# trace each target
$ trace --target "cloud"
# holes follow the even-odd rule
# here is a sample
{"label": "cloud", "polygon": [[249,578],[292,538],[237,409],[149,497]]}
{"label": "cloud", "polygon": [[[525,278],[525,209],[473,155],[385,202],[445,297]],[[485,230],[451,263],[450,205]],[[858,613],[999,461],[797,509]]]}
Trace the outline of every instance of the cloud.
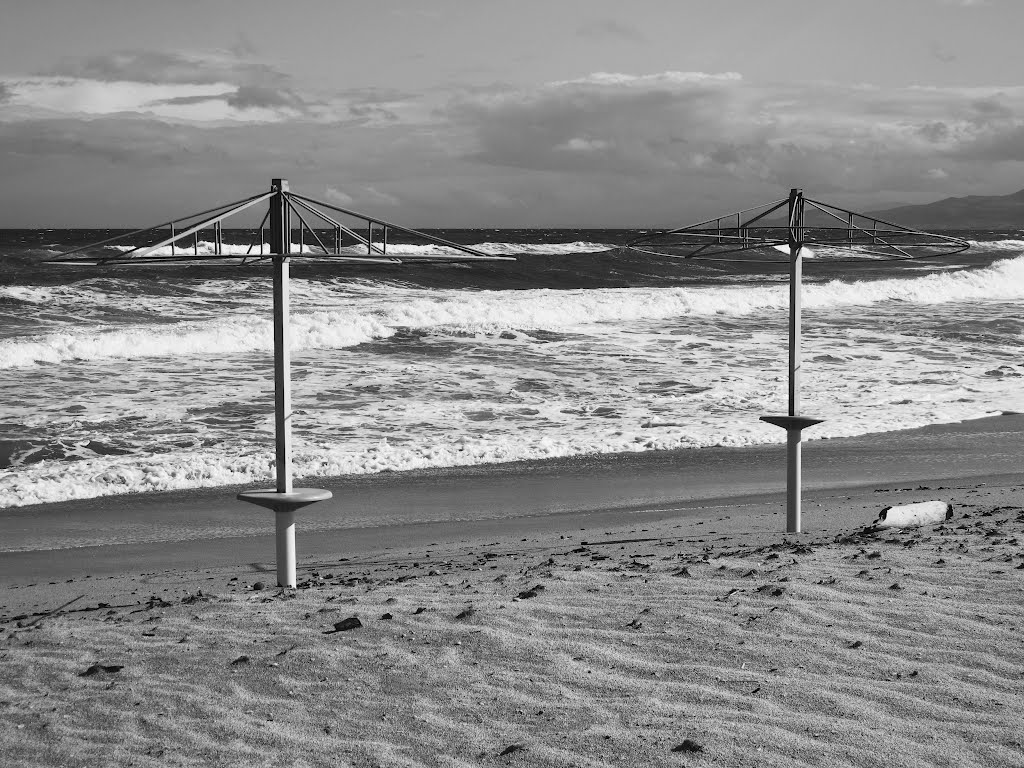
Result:
{"label": "cloud", "polygon": [[268,108],[287,108],[301,111],[306,108],[305,102],[290,89],[255,85],[242,85],[232,94],[227,96],[225,100],[228,105],[237,109]]}
{"label": "cloud", "polygon": [[201,157],[206,161],[225,158],[228,152],[203,138],[196,129],[171,125],[157,120],[126,120],[114,118],[101,118],[92,120],[60,119],[36,120],[0,123],[0,153],[45,161],[62,158],[97,159],[112,163],[129,165],[135,169],[186,163]]}
{"label": "cloud", "polygon": [[994,164],[1008,162],[1024,162],[1024,123],[1016,122],[1014,124],[988,129],[974,133],[948,150],[947,156],[961,160]]}
{"label": "cloud", "polygon": [[256,57],[259,52],[259,48],[248,36],[243,29],[237,27],[234,31],[235,41],[229,49],[232,55],[240,59],[250,59]]}
{"label": "cloud", "polygon": [[276,120],[310,114],[326,106],[319,101],[307,99],[295,91],[288,76],[252,58],[236,46],[234,52],[220,51],[193,53],[130,50],[76,59],[64,59],[46,74],[9,83],[25,107],[68,113],[107,114],[118,112],[139,112],[169,119],[206,121],[229,120]]}
{"label": "cloud", "polygon": [[346,193],[334,187],[328,187],[325,194],[328,202],[332,202],[342,207],[351,207],[366,205],[375,207],[386,206],[397,206],[401,204],[400,198],[382,191],[372,186],[365,186],[353,185]]}
{"label": "cloud", "polygon": [[977,115],[976,122],[983,123],[999,122],[1013,119],[1015,111],[1006,101],[1006,96],[1002,93],[997,93],[972,100],[969,106]]}
{"label": "cloud", "polygon": [[596,72],[578,79],[551,82],[549,86],[555,88],[566,86],[600,86],[629,87],[638,89],[671,88],[702,83],[726,83],[742,80],[742,74],[731,72],[713,74],[698,72],[667,71],[648,75],[635,75],[619,73]]}
{"label": "cloud", "polygon": [[49,113],[98,114],[145,111],[147,106],[192,99],[209,100],[224,92],[232,86],[226,83],[196,84],[160,84],[133,82],[106,82],[72,78],[36,77],[7,82],[16,103]]}
{"label": "cloud", "polygon": [[957,61],[958,57],[953,48],[946,44],[936,40],[931,40],[928,44],[928,51],[931,57],[942,63],[951,63]]}
{"label": "cloud", "polygon": [[610,148],[610,142],[580,137],[575,137],[564,143],[553,148],[557,151],[561,150],[573,152],[599,152]]}
{"label": "cloud", "polygon": [[217,94],[209,95],[192,95],[171,97],[147,103],[150,106],[192,106],[213,101],[225,101],[233,95],[230,91]]}
{"label": "cloud", "polygon": [[367,186],[359,199],[360,199],[371,205],[380,206],[397,206],[401,204],[401,200],[396,196],[386,192],[379,190],[372,186]]}
{"label": "cloud", "polygon": [[[219,55],[186,59],[177,55],[153,54],[141,57],[134,54],[122,60],[116,55],[85,60],[77,66],[64,66],[65,74],[0,80],[0,87],[21,110],[30,117],[60,114],[90,115],[134,113],[178,121],[212,122],[229,120],[248,121],[276,121],[301,117],[331,120],[348,108],[303,96],[290,87],[284,78],[257,65],[229,60]],[[249,82],[258,75],[266,82]]]}
{"label": "cloud", "polygon": [[[152,107],[169,106],[173,107],[192,106],[214,102],[219,102],[226,106],[238,111],[263,109],[274,110],[288,110],[296,115],[306,111],[309,105],[300,97],[289,89],[279,89],[256,86],[240,86],[237,90],[218,93],[172,97],[148,103],[143,106]],[[253,115],[237,115],[249,119],[253,119]],[[222,117],[227,117],[226,112]]]}
{"label": "cloud", "polygon": [[393,92],[359,91],[346,94],[346,98],[348,113],[354,119],[366,124],[392,123],[401,121],[400,112],[406,104],[415,101],[415,97],[401,96]]}
{"label": "cloud", "polygon": [[946,123],[941,121],[935,121],[921,125],[917,129],[917,134],[926,140],[935,144],[946,142],[950,136],[950,129]]}
{"label": "cloud", "polygon": [[235,53],[224,51],[191,54],[159,51],[126,50],[78,59],[66,58],[51,70],[42,74],[103,82],[130,82],[154,84],[199,84],[230,83],[240,84],[283,85],[289,81],[287,76],[266,65]]}
{"label": "cloud", "polygon": [[[452,159],[445,141],[402,125],[388,126],[339,125],[305,120],[204,124],[168,121],[133,115],[117,115],[90,117],[52,117],[10,121],[0,118],[0,178],[0,226],[139,226],[259,192],[275,177],[289,178],[295,191],[308,194],[335,188],[335,203],[358,209],[389,211],[388,217],[415,227],[460,219],[467,227],[500,191],[502,179],[478,181],[488,173]],[[259,217],[239,225],[259,225]]]}
{"label": "cloud", "polygon": [[677,169],[700,136],[729,138],[736,131],[725,126],[720,118],[734,98],[731,92],[740,80],[739,75],[670,72],[647,76],[635,76],[615,73],[597,73],[575,80],[555,82],[536,90],[469,96],[452,104],[452,119],[473,129],[479,146],[472,158],[478,162],[524,168],[587,171],[615,170],[620,172]]}
{"label": "cloud", "polygon": [[896,88],[814,83],[777,84],[749,82],[734,73],[666,72],[644,75],[597,73],[532,89],[463,95],[449,106],[452,121],[465,127],[474,138],[474,147],[465,156],[468,161],[491,166],[579,174],[616,174],[644,178],[685,176],[693,186],[711,178],[851,192],[918,190],[935,168],[982,159],[992,162],[1016,162],[1024,157],[1024,88]]}
{"label": "cloud", "polygon": [[640,30],[633,26],[614,19],[595,19],[584,23],[577,27],[576,34],[581,37],[602,40],[613,40],[634,43],[646,42],[647,38]]}
{"label": "cloud", "polygon": [[215,123],[225,121],[276,121],[296,117],[312,107],[290,90],[256,86],[234,86],[226,81],[205,84],[149,83],[126,81],[105,82],[73,78],[59,78],[50,76],[8,80],[4,85],[10,93],[9,104],[19,110],[7,119],[70,116],[127,115],[131,113],[179,122]]}
{"label": "cloud", "polygon": [[[200,188],[212,203],[235,198],[275,176],[290,178],[295,189],[319,190],[334,204],[357,209],[388,208],[388,216],[410,226],[656,226],[674,222],[681,210],[694,218],[737,208],[795,185],[849,206],[870,209],[882,201],[922,202],[954,178],[964,193],[1009,188],[1024,170],[1024,87],[939,88],[848,85],[824,82],[761,83],[732,72],[597,72],[533,86],[494,85],[418,94],[388,89],[353,89],[310,95],[271,73],[261,81],[260,67],[236,54],[83,59],[77,73],[0,79],[0,174],[18,194],[0,192],[5,226],[21,226],[17,211],[53,210],[54,184],[79,191],[82,205],[65,209],[76,225],[107,226],[109,203],[90,198],[90,183],[130,190],[124,211],[143,211],[143,200],[187,200]],[[145,218],[165,215],[163,207]]]}
{"label": "cloud", "polygon": [[355,201],[351,196],[333,187],[327,187],[326,194],[327,201],[332,202],[340,206],[345,207],[353,205]]}
{"label": "cloud", "polygon": [[0,119],[18,119],[65,115],[101,115],[134,113],[168,120],[215,124],[226,121],[267,122],[298,120],[369,125],[431,122],[433,106],[424,97],[391,89],[360,88],[324,94],[303,93],[294,87],[290,78],[265,65],[242,56],[237,48],[235,52],[178,53],[129,51],[85,58],[64,60],[47,74],[16,78],[0,78],[0,99],[5,93],[19,110]]}

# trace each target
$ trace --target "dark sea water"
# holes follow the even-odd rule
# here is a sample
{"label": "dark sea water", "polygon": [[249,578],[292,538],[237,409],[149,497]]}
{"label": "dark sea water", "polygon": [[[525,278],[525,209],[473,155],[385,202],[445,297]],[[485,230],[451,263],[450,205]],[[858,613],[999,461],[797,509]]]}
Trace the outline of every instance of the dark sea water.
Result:
{"label": "dark sea water", "polygon": [[[517,261],[470,264],[367,265],[294,260],[292,274],[294,432],[296,475],[337,475],[593,453],[782,442],[784,432],[757,421],[759,415],[786,410],[787,276],[784,265],[681,261],[622,248],[639,230],[434,230],[430,233]],[[131,265],[106,268],[43,263],[61,252],[118,234],[107,230],[0,230],[0,507],[153,490],[268,481],[273,473],[272,347],[269,264]],[[807,261],[804,293],[804,412],[828,420],[807,434],[808,439],[899,429],[1024,409],[1024,233],[955,232],[973,242],[969,252],[914,263]],[[225,230],[226,251],[244,255],[254,232]],[[434,245],[391,239],[388,253],[430,255]]]}

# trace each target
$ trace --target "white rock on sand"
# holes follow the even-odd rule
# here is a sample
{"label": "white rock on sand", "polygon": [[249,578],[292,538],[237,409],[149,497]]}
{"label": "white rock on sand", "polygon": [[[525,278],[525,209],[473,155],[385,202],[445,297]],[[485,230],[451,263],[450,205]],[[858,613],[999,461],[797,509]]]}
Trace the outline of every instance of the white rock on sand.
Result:
{"label": "white rock on sand", "polygon": [[952,517],[953,513],[952,504],[944,501],[926,501],[903,505],[886,507],[880,511],[879,516],[873,524],[874,528],[900,528],[913,527],[940,523]]}

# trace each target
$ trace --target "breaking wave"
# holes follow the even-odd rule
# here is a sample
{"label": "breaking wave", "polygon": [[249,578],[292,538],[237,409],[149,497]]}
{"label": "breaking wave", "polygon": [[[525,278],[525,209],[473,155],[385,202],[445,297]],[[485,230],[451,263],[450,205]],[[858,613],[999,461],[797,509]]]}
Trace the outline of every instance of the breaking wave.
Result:
{"label": "breaking wave", "polygon": [[[637,288],[580,290],[463,291],[453,290],[425,291],[382,286],[363,286],[358,296],[339,288],[336,305],[346,309],[293,313],[293,346],[296,350],[342,348],[392,336],[401,327],[443,335],[490,334],[519,329],[566,329],[594,323],[653,321],[675,317],[745,316],[758,311],[784,310],[788,305],[788,290],[783,286]],[[269,318],[246,314],[199,322],[78,329],[0,341],[0,369],[79,360],[148,357],[192,357],[272,350],[272,326]],[[922,304],[941,304],[982,300],[1015,301],[1024,298],[1024,257],[995,263],[981,270],[936,273],[916,278],[863,281],[834,281],[804,286],[804,307],[814,310],[898,301]],[[303,281],[296,281],[295,294],[301,294]]]}

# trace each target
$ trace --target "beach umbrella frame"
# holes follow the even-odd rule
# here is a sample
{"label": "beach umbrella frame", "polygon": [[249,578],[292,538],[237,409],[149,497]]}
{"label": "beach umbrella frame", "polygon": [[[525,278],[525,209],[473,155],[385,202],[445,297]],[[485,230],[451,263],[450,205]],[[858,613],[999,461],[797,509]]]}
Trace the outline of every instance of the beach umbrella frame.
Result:
{"label": "beach umbrella frame", "polygon": [[[788,409],[786,414],[761,416],[760,420],[786,430],[786,509],[786,533],[798,533],[802,531],[801,508],[802,467],[801,444],[803,430],[824,422],[799,412],[802,375],[801,337],[802,333],[802,278],[805,259],[815,257],[809,245],[850,255],[828,258],[827,263],[899,261],[935,258],[967,251],[971,244],[962,238],[916,230],[805,197],[802,188],[792,188],[788,197],[679,228],[645,233],[628,241],[627,248],[644,253],[688,260],[742,262],[758,264],[789,264],[788,371]],[[754,251],[763,253],[784,252],[788,258],[749,258]],[[827,223],[821,226],[810,225],[805,214],[810,210]]]}
{"label": "beach umbrella frame", "polygon": [[[293,259],[376,264],[439,263],[489,261],[515,261],[513,257],[497,256],[363,213],[293,193],[286,178],[274,178],[270,190],[243,199],[67,251],[46,261],[53,264],[79,264],[103,267],[129,264],[188,263],[234,260],[244,265],[269,258],[273,273],[273,315],[275,418],[275,488],[240,492],[237,499],[270,509],[275,513],[276,565],[278,586],[296,588],[295,512],[302,507],[332,498],[330,490],[294,487],[292,475],[290,344],[290,263]],[[243,256],[224,252],[222,221],[268,200],[268,208],[259,227],[259,253],[254,255],[255,240]],[[403,254],[398,258],[387,253],[388,230],[404,233],[441,247],[444,251],[427,256]],[[142,245],[113,253],[108,250],[114,243],[169,228],[170,233],[153,245]],[[307,214],[333,226],[336,241],[331,245],[326,244],[306,219]],[[365,237],[323,211],[327,210],[363,221],[367,227]],[[366,247],[366,256],[342,253],[343,234]],[[199,253],[199,232],[213,229],[213,254]],[[293,214],[299,222],[299,252],[292,252]],[[322,252],[303,251],[307,230]],[[192,239],[192,253],[178,244],[186,238]],[[263,251],[269,223],[269,254]],[[374,242],[374,229],[383,236],[379,244]],[[171,254],[157,253],[168,246]]]}

